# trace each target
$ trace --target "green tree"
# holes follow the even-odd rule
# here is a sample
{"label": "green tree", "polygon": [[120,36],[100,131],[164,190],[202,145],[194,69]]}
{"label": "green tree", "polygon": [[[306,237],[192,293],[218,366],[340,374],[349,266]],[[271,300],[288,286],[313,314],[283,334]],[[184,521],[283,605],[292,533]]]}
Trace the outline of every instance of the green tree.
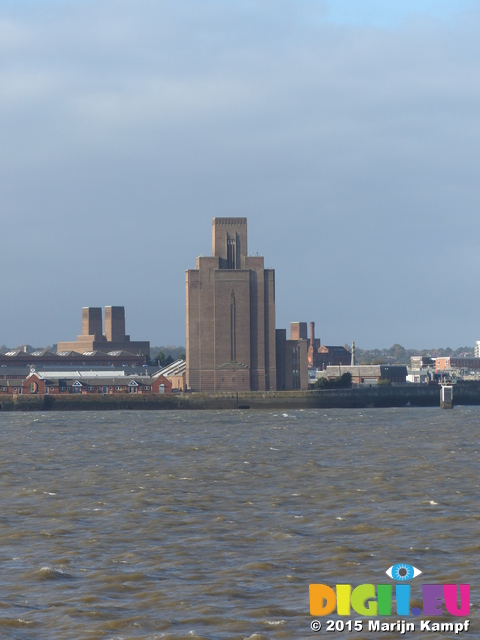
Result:
{"label": "green tree", "polygon": [[350,388],[352,385],[352,376],[350,372],[345,372],[340,378],[340,382],[339,386],[345,388]]}
{"label": "green tree", "polygon": [[315,382],[314,389],[340,388],[350,388],[352,384],[352,377],[350,372],[346,372],[340,376],[332,379],[328,379],[325,377],[320,378]]}
{"label": "green tree", "polygon": [[155,360],[158,366],[163,368],[174,362],[174,358],[170,355],[165,355],[163,351],[159,351],[157,355]]}
{"label": "green tree", "polygon": [[159,351],[155,359],[156,362],[158,366],[162,367],[166,366],[165,363],[166,357],[163,351]]}

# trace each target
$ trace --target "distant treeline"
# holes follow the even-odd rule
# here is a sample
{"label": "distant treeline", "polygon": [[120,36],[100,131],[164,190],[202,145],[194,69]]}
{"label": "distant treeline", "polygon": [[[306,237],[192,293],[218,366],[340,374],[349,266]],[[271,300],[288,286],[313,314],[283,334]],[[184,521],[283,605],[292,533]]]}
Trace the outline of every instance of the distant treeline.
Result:
{"label": "distant treeline", "polygon": [[167,366],[176,360],[180,358],[185,359],[185,347],[181,346],[171,346],[159,346],[151,347],[150,352],[150,360],[152,363],[157,362],[161,367]]}
{"label": "distant treeline", "polygon": [[[468,346],[459,348],[455,350],[448,348],[422,349],[424,350],[410,349],[405,349],[401,344],[395,344],[388,349],[378,349],[364,350],[356,345],[356,364],[409,364],[411,356],[427,356],[436,357],[459,356],[474,356],[474,348]],[[151,347],[150,354],[150,358],[152,362],[160,360],[163,367],[167,359],[171,363],[181,357],[185,358],[185,346],[157,346]],[[0,354],[4,354],[15,349],[21,348],[22,350],[25,345],[18,347],[8,347],[5,345],[0,345]],[[41,350],[43,347],[34,348],[27,344],[27,350],[31,352],[35,350]],[[56,345],[46,348],[56,351]],[[345,345],[346,348],[350,350],[350,345]]]}
{"label": "distant treeline", "polygon": [[459,348],[455,350],[448,348],[425,349],[421,350],[413,349],[405,349],[401,344],[394,344],[390,349],[379,349],[365,350],[356,346],[356,364],[410,364],[410,357],[415,356],[445,357],[452,356],[474,356],[474,348],[468,346]]}
{"label": "distant treeline", "polygon": [[23,351],[26,348],[27,353],[33,353],[34,351],[38,351],[47,350],[56,353],[57,349],[57,344],[35,347],[31,345],[27,344],[22,345],[14,347],[9,347],[3,344],[0,347],[0,354],[5,355],[7,352],[12,351],[19,349]]}

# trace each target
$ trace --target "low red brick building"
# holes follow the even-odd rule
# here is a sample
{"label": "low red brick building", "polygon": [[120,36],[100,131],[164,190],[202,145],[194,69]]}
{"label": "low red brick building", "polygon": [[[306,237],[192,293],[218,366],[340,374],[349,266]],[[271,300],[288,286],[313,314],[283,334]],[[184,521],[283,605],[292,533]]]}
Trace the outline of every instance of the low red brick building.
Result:
{"label": "low red brick building", "polygon": [[29,375],[24,379],[0,379],[0,394],[11,394],[15,395],[26,394],[51,395],[60,394],[155,394],[172,392],[172,383],[162,375],[150,378],[141,376],[132,377],[128,376],[106,377],[101,376],[89,378],[78,377],[64,378],[49,378],[34,372]]}
{"label": "low red brick building", "polygon": [[28,393],[28,387],[24,378],[6,378],[4,379],[0,379],[0,394],[8,394],[19,395],[24,393]]}

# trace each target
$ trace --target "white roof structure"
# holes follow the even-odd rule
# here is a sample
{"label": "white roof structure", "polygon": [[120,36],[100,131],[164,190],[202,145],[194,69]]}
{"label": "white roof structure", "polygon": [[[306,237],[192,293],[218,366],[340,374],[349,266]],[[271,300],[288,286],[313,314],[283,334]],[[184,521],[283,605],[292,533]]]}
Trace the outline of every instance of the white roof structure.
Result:
{"label": "white roof structure", "polygon": [[45,371],[33,371],[42,379],[68,379],[73,378],[77,379],[82,378],[101,378],[124,377],[125,373],[123,369],[114,370],[110,369],[111,370],[86,370],[80,371],[74,370],[52,371],[49,370]]}
{"label": "white roof structure", "polygon": [[158,377],[159,375],[168,376],[180,376],[186,374],[186,361],[182,359],[178,359],[166,367],[160,370],[153,375],[153,377]]}

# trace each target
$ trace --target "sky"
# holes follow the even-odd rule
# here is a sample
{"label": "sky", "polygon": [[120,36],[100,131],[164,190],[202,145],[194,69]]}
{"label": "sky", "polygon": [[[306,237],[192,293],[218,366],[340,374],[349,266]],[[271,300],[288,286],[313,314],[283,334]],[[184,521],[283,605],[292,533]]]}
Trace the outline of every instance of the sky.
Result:
{"label": "sky", "polygon": [[476,288],[480,267],[479,163],[480,137],[480,0],[41,0],[0,0],[0,342],[11,347],[26,343],[37,347],[73,339],[80,333],[82,306],[124,305],[127,331],[133,340],[150,340],[152,345],[185,345],[185,269],[194,268],[197,255],[210,255],[212,217],[247,216],[250,252],[264,255],[266,266],[276,270],[276,326],[287,329],[291,321],[316,321],[316,335],[325,344],[356,343],[359,348],[389,347],[398,342],[407,348],[460,347],[480,341],[480,297]]}

